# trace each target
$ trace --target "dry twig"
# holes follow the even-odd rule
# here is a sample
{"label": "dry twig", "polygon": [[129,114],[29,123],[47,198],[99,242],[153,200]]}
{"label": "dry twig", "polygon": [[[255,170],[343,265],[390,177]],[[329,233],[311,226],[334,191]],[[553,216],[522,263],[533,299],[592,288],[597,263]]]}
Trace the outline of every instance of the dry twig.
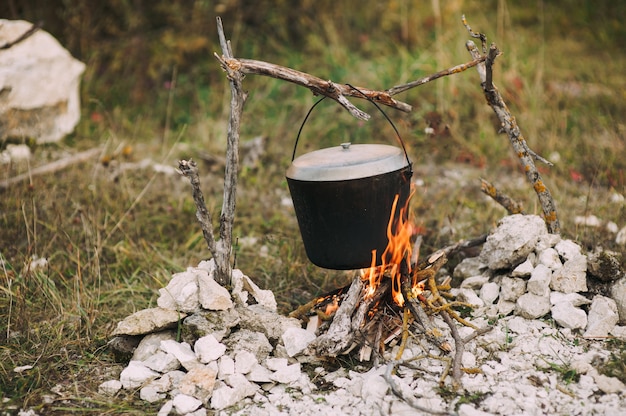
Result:
{"label": "dry twig", "polygon": [[[510,142],[520,161],[528,179],[538,196],[549,232],[555,234],[560,233],[560,226],[554,201],[534,163],[534,158],[547,162],[530,149],[514,117],[511,113],[498,90],[492,81],[492,68],[494,60],[500,53],[496,46],[492,44],[486,54],[485,62],[477,65],[477,69],[481,80],[481,84],[487,103],[491,106],[501,123],[503,129],[507,134]],[[474,59],[478,59],[481,55],[477,47],[473,41],[467,41],[466,47]],[[473,37],[479,37],[483,45],[483,53],[486,48],[486,35],[473,33],[463,15],[463,23]]]}
{"label": "dry twig", "polygon": [[74,164],[81,163],[86,161],[101,153],[103,149],[99,148],[93,148],[47,164],[28,171],[27,173],[22,174],[0,181],[0,189],[4,189],[10,186],[25,180],[32,180],[33,175],[34,176],[45,174],[50,174],[56,172]]}
{"label": "dry twig", "polygon": [[452,67],[408,83],[389,88],[386,92],[391,96],[404,92],[412,88],[420,86],[424,84],[442,77],[459,73],[475,66],[485,61],[486,57],[481,56],[469,62]]}
{"label": "dry twig", "polygon": [[437,415],[455,415],[455,412],[441,411],[435,410],[427,408],[418,404],[415,398],[411,396],[406,396],[402,391],[393,378],[393,374],[395,371],[396,366],[402,364],[402,361],[392,361],[388,363],[386,371],[383,375],[383,378],[386,380],[392,391],[396,396],[406,402],[410,406],[417,410],[430,414]]}
{"label": "dry twig", "polygon": [[490,331],[493,327],[486,327],[477,329],[469,336],[465,338],[462,338],[452,318],[445,309],[439,313],[450,328],[453,339],[455,343],[455,353],[452,365],[452,370],[453,388],[457,389],[461,387],[462,368],[461,367],[463,354],[465,349],[465,345],[472,339],[480,335]]}
{"label": "dry twig", "polygon": [[499,191],[496,187],[486,180],[481,178],[481,191],[489,196],[506,209],[509,214],[524,214],[524,211],[522,205],[506,194]]}
{"label": "dry twig", "polygon": [[204,238],[207,243],[208,249],[215,258],[216,246],[212,225],[211,215],[206,206],[204,198],[200,186],[200,182],[198,172],[197,165],[191,158],[189,161],[183,160],[179,161],[179,171],[181,174],[189,179],[192,187],[192,194],[196,207],[196,216],[200,224]]}

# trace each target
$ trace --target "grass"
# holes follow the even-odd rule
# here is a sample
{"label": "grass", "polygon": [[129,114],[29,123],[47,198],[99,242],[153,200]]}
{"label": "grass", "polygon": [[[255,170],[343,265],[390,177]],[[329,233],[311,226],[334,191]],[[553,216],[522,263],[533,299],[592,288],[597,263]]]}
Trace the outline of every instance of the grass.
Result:
{"label": "grass", "polygon": [[[156,304],[158,291],[174,273],[209,257],[201,236],[188,183],[176,175],[161,174],[138,163],[145,159],[173,167],[181,157],[199,159],[206,201],[216,218],[221,204],[222,168],[204,161],[203,154],[224,154],[229,97],[226,81],[207,49],[192,71],[182,60],[164,70],[157,65],[162,53],[176,49],[175,43],[149,57],[148,71],[160,74],[139,91],[141,67],[129,67],[115,78],[95,69],[107,62],[103,55],[115,45],[82,52],[89,67],[83,81],[83,118],[75,133],[59,144],[34,146],[34,166],[59,158],[65,153],[103,145],[103,156],[98,164],[83,164],[4,190],[0,199],[0,394],[5,399],[0,406],[8,415],[27,407],[46,414],[142,414],[156,410],[128,392],[111,399],[98,395],[97,385],[118,375],[121,366],[104,346],[115,324],[130,313]],[[540,2],[541,8],[494,0],[486,11],[452,1],[439,11],[429,7],[402,9],[403,2],[390,1],[385,14],[364,8],[359,13],[340,12],[348,6],[339,2],[319,13],[303,12],[298,22],[307,32],[288,33],[299,28],[283,26],[278,32],[258,21],[255,28],[247,19],[224,19],[227,35],[232,35],[236,56],[265,60],[305,71],[325,79],[382,89],[470,60],[463,46],[468,36],[458,19],[463,11],[475,30],[484,31],[505,53],[497,60],[495,80],[535,152],[560,161],[552,168],[540,167],[556,200],[565,237],[574,238],[590,249],[599,245],[625,253],[607,231],[576,226],[574,216],[592,214],[623,227],[626,223],[625,203],[610,202],[613,194],[626,195],[624,104],[625,81],[621,75],[626,59],[619,35],[624,8],[607,4],[586,11],[563,0],[556,5]],[[410,115],[387,111],[401,131],[422,184],[412,201],[413,214],[425,237],[423,254],[456,240],[488,231],[505,212],[480,194],[478,179],[481,175],[525,204],[527,212],[539,213],[537,202],[482,96],[475,71],[471,70],[409,91],[398,98],[415,106]],[[306,90],[274,79],[250,76],[244,81],[249,93],[242,126],[243,141],[261,134],[268,137],[267,151],[258,165],[243,167],[239,182],[235,238],[256,237],[256,244],[237,246],[237,266],[260,285],[273,291],[283,313],[316,295],[348,282],[349,274],[315,268],[306,258],[292,210],[280,204],[288,194],[284,177],[299,124],[315,99]],[[342,141],[389,142],[392,132],[384,119],[364,103],[354,102],[374,116],[369,123],[359,123],[329,101],[316,109],[304,129],[299,154]],[[438,115],[450,130],[434,136],[425,135],[426,119]],[[28,165],[1,166],[3,178],[27,171]],[[48,262],[37,269],[32,263],[39,257]],[[117,66],[133,64],[121,54]],[[14,368],[27,365],[34,368],[17,373]]]}

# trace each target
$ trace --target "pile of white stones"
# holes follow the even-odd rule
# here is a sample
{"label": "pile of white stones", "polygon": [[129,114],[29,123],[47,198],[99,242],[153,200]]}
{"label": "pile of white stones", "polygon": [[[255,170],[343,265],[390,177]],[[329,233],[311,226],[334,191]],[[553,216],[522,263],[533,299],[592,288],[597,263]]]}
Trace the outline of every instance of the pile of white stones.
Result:
{"label": "pile of white stones", "polygon": [[[479,257],[465,259],[454,269],[454,276],[463,280],[455,295],[476,306],[468,320],[480,327],[491,325],[494,329],[466,344],[462,367],[480,369],[476,374],[463,375],[461,391],[452,399],[443,398],[439,380],[447,362],[432,358],[411,361],[411,367],[400,365],[392,375],[389,363],[379,367],[327,370],[306,348],[316,335],[303,329],[300,321],[277,314],[273,292],[260,289],[239,270],[234,270],[232,293],[213,281],[214,265],[211,260],[174,276],[166,288],[161,289],[157,307],[135,313],[118,324],[110,344],[113,350],[133,356],[119,378],[102,383],[100,393],[113,396],[123,389],[137,391],[143,400],[162,403],[159,415],[243,414],[247,415],[380,414],[416,414],[415,405],[433,411],[464,415],[507,414],[618,414],[626,405],[623,382],[599,373],[597,365],[610,357],[602,341],[591,338],[625,337],[626,310],[625,277],[610,253],[583,254],[578,244],[547,233],[544,222],[537,216],[514,215],[504,218],[486,242]],[[410,339],[400,362],[426,354],[442,354],[423,340]],[[398,345],[383,353],[383,362],[397,362]],[[403,400],[390,392],[390,380],[404,394]],[[449,336],[445,323],[434,315],[434,324]],[[565,379],[556,369],[573,371],[577,377]],[[472,395],[474,402],[460,404],[463,395]],[[463,336],[472,333],[471,328],[460,327]]]}

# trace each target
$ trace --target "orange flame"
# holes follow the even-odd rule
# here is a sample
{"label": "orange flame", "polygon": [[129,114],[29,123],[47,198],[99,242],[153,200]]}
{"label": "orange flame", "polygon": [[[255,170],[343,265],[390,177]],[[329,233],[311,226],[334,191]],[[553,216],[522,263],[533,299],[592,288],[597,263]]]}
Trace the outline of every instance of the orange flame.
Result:
{"label": "orange flame", "polygon": [[[376,292],[381,280],[387,273],[392,280],[392,295],[394,302],[400,306],[404,306],[404,299],[401,292],[401,280],[400,266],[402,262],[410,258],[412,247],[410,238],[413,232],[413,225],[408,219],[407,211],[411,197],[414,193],[411,193],[404,207],[401,208],[399,218],[395,218],[395,212],[400,195],[396,195],[391,209],[391,213],[387,227],[387,236],[389,241],[387,246],[381,257],[382,263],[380,266],[376,266],[376,250],[372,250],[372,262],[369,268],[360,270],[363,279],[368,281],[369,283],[365,296],[370,297]],[[410,274],[411,270],[410,261],[408,261],[408,271]]]}

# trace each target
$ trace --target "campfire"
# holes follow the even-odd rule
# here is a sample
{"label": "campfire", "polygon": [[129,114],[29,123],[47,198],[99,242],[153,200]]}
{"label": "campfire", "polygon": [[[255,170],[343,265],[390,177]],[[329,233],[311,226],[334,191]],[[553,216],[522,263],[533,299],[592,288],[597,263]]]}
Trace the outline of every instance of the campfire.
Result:
{"label": "campfire", "polygon": [[334,356],[351,353],[357,347],[360,361],[370,361],[374,352],[375,361],[386,348],[394,347],[400,341],[403,349],[410,326],[422,333],[444,352],[450,352],[451,348],[441,331],[433,326],[429,315],[439,312],[443,312],[467,326],[475,327],[461,318],[449,307],[457,305],[470,306],[461,302],[448,301],[449,278],[441,284],[436,283],[435,275],[447,259],[445,251],[436,252],[421,264],[417,262],[419,255],[419,237],[412,241],[415,227],[408,214],[409,197],[398,215],[394,215],[399,198],[396,194],[387,226],[388,244],[381,257],[382,264],[376,265],[377,253],[373,249],[371,266],[358,271],[351,284],[315,299],[293,312],[290,316],[308,320],[307,328],[319,336],[310,346],[311,351],[319,356]]}

